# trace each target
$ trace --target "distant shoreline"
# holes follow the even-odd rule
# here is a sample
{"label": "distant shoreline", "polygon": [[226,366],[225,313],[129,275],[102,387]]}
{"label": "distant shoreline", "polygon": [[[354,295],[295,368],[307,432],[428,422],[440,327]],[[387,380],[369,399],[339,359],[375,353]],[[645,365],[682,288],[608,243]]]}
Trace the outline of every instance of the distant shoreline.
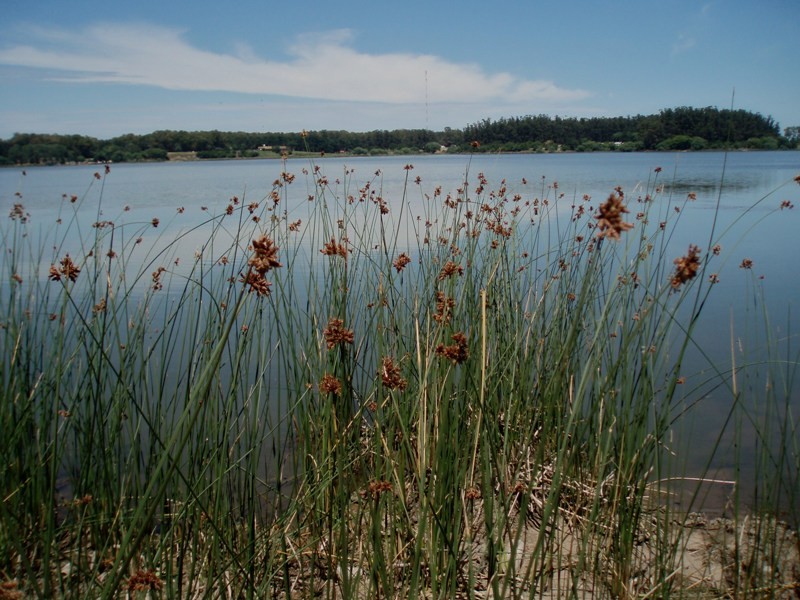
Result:
{"label": "distant shoreline", "polygon": [[268,161],[281,160],[288,158],[371,158],[427,156],[524,155],[553,155],[580,154],[584,155],[601,154],[613,155],[622,154],[656,154],[671,155],[683,153],[717,153],[726,152],[749,153],[800,152],[800,149],[785,148],[773,149],[734,148],[730,149],[709,148],[700,150],[651,150],[617,151],[609,150],[587,151],[568,150],[554,151],[515,151],[453,152],[430,153],[422,152],[411,153],[389,152],[377,154],[357,154],[345,152],[339,153],[300,152],[296,151],[286,156],[277,155],[205,158],[201,157],[183,158],[151,159],[131,161],[113,161],[45,163],[0,164],[0,168],[60,167],[101,166],[120,164],[153,164],[199,162],[231,162],[264,160]]}

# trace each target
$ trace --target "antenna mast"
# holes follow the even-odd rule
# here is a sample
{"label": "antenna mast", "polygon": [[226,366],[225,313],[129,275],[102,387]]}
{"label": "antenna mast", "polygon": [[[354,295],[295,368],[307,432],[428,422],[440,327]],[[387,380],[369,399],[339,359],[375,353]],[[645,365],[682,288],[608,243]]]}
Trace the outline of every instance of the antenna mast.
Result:
{"label": "antenna mast", "polygon": [[429,71],[425,70],[425,129],[428,130],[429,128],[429,118],[428,95],[428,72]]}

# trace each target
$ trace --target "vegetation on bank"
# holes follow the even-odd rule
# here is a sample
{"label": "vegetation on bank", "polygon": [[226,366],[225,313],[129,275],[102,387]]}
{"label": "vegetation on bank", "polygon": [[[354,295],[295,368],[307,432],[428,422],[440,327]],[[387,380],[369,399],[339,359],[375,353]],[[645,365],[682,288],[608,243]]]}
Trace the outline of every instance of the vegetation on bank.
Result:
{"label": "vegetation on bank", "polygon": [[129,134],[106,140],[77,135],[37,134],[18,133],[8,140],[0,140],[0,164],[58,164],[88,162],[122,162],[168,160],[171,153],[193,153],[192,158],[248,158],[280,155],[298,150],[327,154],[345,153],[353,155],[406,154],[445,152],[459,153],[476,151],[469,145],[476,140],[481,143],[479,152],[514,152],[680,150],[699,150],[719,148],[740,148],[766,150],[797,148],[800,141],[800,128],[788,127],[781,137],[779,125],[771,118],[743,110],[722,110],[710,107],[700,109],[681,107],[663,110],[657,115],[626,117],[565,118],[542,115],[499,119],[494,121],[487,119],[460,129],[447,128],[439,132],[422,129],[366,132],[362,133],[329,130],[291,133],[275,133],[158,131],[144,135]]}
{"label": "vegetation on bank", "polygon": [[[715,229],[674,257],[667,246],[695,194],[677,198],[665,192],[660,167],[652,170],[637,198],[618,187],[603,198],[568,198],[552,183],[491,181],[466,167],[462,186],[451,192],[417,179],[409,163],[402,197],[383,197],[380,172],[361,182],[350,171],[327,173],[312,161],[299,173],[286,170],[261,197],[232,197],[226,209],[184,229],[187,207],[178,209],[171,224],[103,213],[103,196],[113,189],[113,168],[95,174],[82,193],[65,196],[57,223],[43,223],[26,206],[25,175],[0,233],[4,243],[0,305],[0,499],[0,580],[4,597],[450,598],[772,596],[795,593],[798,578],[788,560],[800,547],[776,514],[796,530],[800,520],[800,436],[791,413],[798,358],[783,356],[763,323],[771,359],[752,365],[685,364],[686,348],[704,343],[694,334],[730,240]],[[684,569],[697,551],[689,540],[698,522],[687,515],[702,492],[681,480],[683,459],[671,436],[674,419],[705,395],[685,378],[694,371],[729,396],[730,431],[717,432],[719,445],[752,423],[759,439],[753,498],[734,486],[730,507],[735,520],[720,528],[719,568]],[[689,489],[689,499],[677,509],[666,499]],[[760,305],[752,269],[739,272],[752,283],[753,305]],[[180,240],[190,234],[202,241],[187,253]],[[105,220],[82,223],[87,208]],[[776,212],[793,208],[767,195]]]}

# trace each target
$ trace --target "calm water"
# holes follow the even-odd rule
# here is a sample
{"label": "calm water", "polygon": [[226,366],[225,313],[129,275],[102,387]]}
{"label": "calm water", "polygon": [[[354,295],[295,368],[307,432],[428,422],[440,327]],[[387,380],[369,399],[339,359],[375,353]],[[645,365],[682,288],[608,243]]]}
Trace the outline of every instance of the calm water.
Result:
{"label": "calm water", "polygon": [[[191,227],[223,213],[233,195],[245,204],[265,201],[284,168],[298,177],[289,193],[289,203],[278,206],[290,220],[307,219],[307,194],[314,194],[312,179],[302,175],[318,166],[328,179],[330,192],[341,198],[357,194],[367,181],[393,209],[405,202],[410,214],[425,215],[426,197],[439,185],[443,196],[456,193],[467,175],[473,188],[479,172],[485,174],[489,189],[498,189],[504,179],[510,196],[518,192],[526,200],[564,195],[557,205],[568,221],[571,202],[587,194],[600,202],[617,186],[622,187],[629,201],[646,192],[660,166],[658,181],[665,187],[657,202],[681,201],[692,191],[697,199],[685,207],[667,255],[682,256],[691,242],[707,252],[713,220],[717,218],[715,240],[723,246],[718,284],[704,310],[701,334],[705,351],[714,362],[730,365],[733,338],[736,361],[758,360],[764,346],[764,314],[768,314],[771,334],[782,343],[783,358],[797,361],[798,335],[797,311],[800,298],[800,235],[800,186],[792,179],[800,173],[800,152],[739,152],[727,155],[720,153],[681,153],[525,155],[431,156],[362,158],[289,159],[285,166],[277,160],[201,162],[114,165],[106,179],[94,179],[103,166],[37,167],[0,169],[0,203],[6,216],[17,201],[32,215],[31,230],[49,233],[69,226],[69,197],[77,195],[78,220],[84,236],[92,233],[87,224],[103,219],[126,224],[119,235],[145,238],[132,269],[153,261],[180,258],[188,263],[207,238],[207,228],[192,232]],[[731,403],[726,391],[711,389],[681,431],[691,443],[701,466]],[[43,250],[44,275],[52,257],[69,252],[79,256],[80,243],[73,234],[60,241],[60,248]],[[700,351],[693,351],[687,362],[687,377],[699,384],[710,370]],[[179,235],[183,235],[179,248],[166,257],[157,254]],[[733,463],[722,454],[714,462],[723,472]],[[753,274],[738,267],[744,257],[753,260]],[[411,183],[404,199],[405,177],[420,178],[419,184]],[[785,199],[797,206],[794,210],[778,208]],[[794,390],[795,416],[800,412],[800,402]],[[150,224],[154,217],[161,221],[155,230]],[[763,289],[764,303],[757,296]],[[745,456],[752,448],[740,449]],[[403,168],[411,162],[413,170]]]}

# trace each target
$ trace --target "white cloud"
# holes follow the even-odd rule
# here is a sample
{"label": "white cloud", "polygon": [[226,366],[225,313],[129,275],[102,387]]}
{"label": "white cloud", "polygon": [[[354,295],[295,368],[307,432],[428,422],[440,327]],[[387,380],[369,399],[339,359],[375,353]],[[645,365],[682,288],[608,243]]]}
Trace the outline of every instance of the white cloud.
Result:
{"label": "white cloud", "polygon": [[411,53],[367,54],[352,48],[350,31],[344,30],[300,36],[287,51],[288,59],[279,60],[262,57],[253,48],[243,44],[237,46],[234,54],[213,53],[191,45],[185,40],[181,31],[150,25],[93,25],[75,36],[55,30],[35,30],[31,35],[35,42],[0,49],[0,64],[59,71],[64,73],[56,80],[83,83],[107,82],[154,86],[170,90],[219,91],[343,101],[375,102],[396,104],[428,102],[433,103],[527,102],[547,105],[578,100],[591,96],[586,90],[562,88],[551,81],[523,79],[507,73],[488,73],[478,65],[452,62],[437,56]]}

